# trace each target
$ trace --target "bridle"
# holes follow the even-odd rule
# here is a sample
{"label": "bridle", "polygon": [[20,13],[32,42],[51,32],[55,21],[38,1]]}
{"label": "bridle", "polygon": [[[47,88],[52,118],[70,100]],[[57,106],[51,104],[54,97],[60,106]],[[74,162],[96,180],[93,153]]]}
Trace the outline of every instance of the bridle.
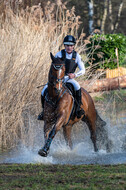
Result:
{"label": "bridle", "polygon": [[[64,64],[58,64],[52,63],[52,67],[51,68],[53,67],[57,72],[58,70],[58,73],[59,77],[53,75],[52,70],[52,68],[50,72],[51,76],[50,75],[51,81],[48,81],[49,85],[52,85],[53,86],[55,91],[57,95],[62,91],[63,87],[63,84],[61,87],[61,83],[63,83],[65,72],[64,70],[64,74],[63,77],[60,78],[61,73],[62,69],[62,67],[66,64],[62,63]],[[58,89],[56,86],[58,82]]]}
{"label": "bridle", "polygon": [[[65,93],[66,95],[66,91],[67,92],[71,93],[70,92],[66,86],[64,82],[65,70],[64,68],[63,78],[62,76],[61,78],[61,73],[62,73],[61,71],[63,70],[63,66],[65,66],[65,64],[64,63],[60,64],[52,63],[49,74],[48,87],[51,86],[54,91],[56,96],[53,96],[55,97],[49,95],[49,93],[47,93],[45,99],[46,99],[46,103],[47,102],[55,108],[57,105],[57,104],[64,95]],[[52,69],[56,69],[54,70],[58,71],[57,74],[57,76],[54,75]],[[62,82],[62,86],[61,84]],[[56,87],[58,86],[58,88]],[[51,93],[53,93],[52,91]],[[58,85],[57,84],[58,82]]]}

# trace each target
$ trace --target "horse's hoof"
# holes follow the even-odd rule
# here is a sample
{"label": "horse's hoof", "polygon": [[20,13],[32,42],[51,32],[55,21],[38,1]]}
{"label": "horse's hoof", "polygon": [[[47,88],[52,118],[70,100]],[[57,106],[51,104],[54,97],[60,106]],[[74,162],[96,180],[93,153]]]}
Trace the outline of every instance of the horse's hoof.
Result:
{"label": "horse's hoof", "polygon": [[43,149],[40,149],[38,152],[39,155],[45,157],[47,157],[48,153],[49,152]]}
{"label": "horse's hoof", "polygon": [[94,151],[97,152],[98,152],[98,148],[95,148]]}

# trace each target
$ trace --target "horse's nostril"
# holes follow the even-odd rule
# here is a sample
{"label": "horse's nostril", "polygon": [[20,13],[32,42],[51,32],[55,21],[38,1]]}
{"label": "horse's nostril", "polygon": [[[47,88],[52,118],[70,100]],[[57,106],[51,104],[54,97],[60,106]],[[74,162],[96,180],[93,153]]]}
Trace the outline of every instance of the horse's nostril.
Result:
{"label": "horse's nostril", "polygon": [[58,80],[55,82],[60,83],[62,82],[62,79],[56,79]]}

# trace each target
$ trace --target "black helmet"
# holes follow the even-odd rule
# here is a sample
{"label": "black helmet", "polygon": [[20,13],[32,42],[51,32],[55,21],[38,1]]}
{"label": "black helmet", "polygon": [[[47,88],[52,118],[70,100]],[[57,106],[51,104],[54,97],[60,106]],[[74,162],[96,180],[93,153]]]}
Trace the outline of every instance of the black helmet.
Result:
{"label": "black helmet", "polygon": [[76,43],[76,42],[75,38],[71,35],[67,35],[64,39],[63,43],[65,44],[63,45],[75,45]]}

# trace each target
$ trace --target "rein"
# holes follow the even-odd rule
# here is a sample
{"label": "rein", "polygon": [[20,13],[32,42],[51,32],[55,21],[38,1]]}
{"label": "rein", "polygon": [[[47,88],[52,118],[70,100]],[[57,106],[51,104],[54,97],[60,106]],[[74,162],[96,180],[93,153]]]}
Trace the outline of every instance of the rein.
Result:
{"label": "rein", "polygon": [[[72,108],[67,122],[64,126],[68,125],[69,122],[73,112],[74,104],[74,98],[71,92],[66,86],[64,82],[64,78],[65,72],[65,70],[63,75],[62,75],[63,77],[60,76],[62,71],[62,69],[65,64],[56,64],[52,63],[50,71],[50,74],[49,78],[50,80],[48,81],[48,85],[52,86],[52,88],[56,91],[57,95],[58,96],[50,97],[48,92],[45,97],[46,102],[50,104],[54,109],[56,108],[58,103],[67,91],[72,97],[73,102],[72,104]],[[59,90],[56,85],[57,85],[58,82],[60,87],[60,83],[62,83],[62,86]],[[51,69],[54,68],[56,72],[57,71],[60,71],[56,73],[58,75],[56,76],[54,75],[55,73],[53,74],[54,71]]]}
{"label": "rein", "polygon": [[[52,63],[50,71],[50,75],[48,83],[48,85],[52,86],[52,87],[56,94],[56,96],[54,96],[54,98],[49,97],[49,95],[46,96],[46,101],[51,104],[51,105],[56,106],[59,101],[63,96],[66,92],[68,90],[64,89],[64,77],[65,71],[63,75],[62,70],[62,69],[65,64],[56,64]],[[51,69],[55,68],[53,69],[57,72],[56,75],[58,76],[53,75],[56,73],[53,74],[54,71],[53,70]],[[63,77],[59,76],[61,75],[62,72]]]}
{"label": "rein", "polygon": [[69,90],[65,89],[62,94],[58,97],[58,100],[57,98],[55,102],[52,98],[49,97],[48,92],[45,97],[45,98],[47,102],[55,108],[56,108],[57,105],[60,100],[63,96],[63,95]]}
{"label": "rein", "polygon": [[[60,83],[63,83],[64,76],[61,78],[57,78],[57,76],[55,76],[52,74],[52,70],[50,70],[51,77],[50,75],[51,81],[48,81],[48,85],[49,84],[53,86],[58,90],[56,91],[60,91],[60,90],[56,88],[56,85],[58,82],[60,87]],[[60,64],[62,65],[52,63],[51,65],[55,70],[60,72],[61,69],[62,71],[62,67],[66,64]],[[64,72],[64,74],[65,74],[65,73]],[[60,75],[60,74],[59,73],[59,75]],[[57,81],[54,81],[55,80]],[[62,88],[61,89],[62,91]]]}

